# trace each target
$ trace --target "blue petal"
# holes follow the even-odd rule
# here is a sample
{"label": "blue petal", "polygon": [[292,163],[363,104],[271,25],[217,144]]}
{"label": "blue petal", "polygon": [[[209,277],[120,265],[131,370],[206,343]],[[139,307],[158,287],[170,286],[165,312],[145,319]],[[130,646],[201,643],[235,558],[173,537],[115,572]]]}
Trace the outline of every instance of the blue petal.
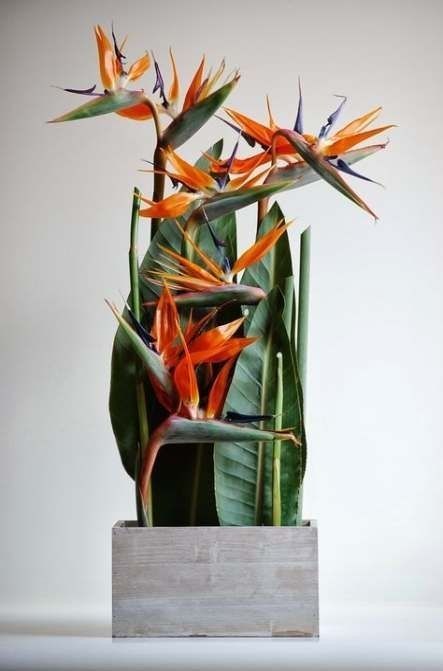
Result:
{"label": "blue petal", "polygon": [[225,172],[223,176],[218,183],[223,190],[225,188],[229,178],[229,173],[233,162],[237,153],[240,139],[242,136],[242,132],[243,131],[239,130],[239,134],[230,157],[226,162],[224,166]]}
{"label": "blue petal", "polygon": [[299,98],[297,115],[293,130],[300,134],[303,134],[303,105],[300,76],[298,79],[299,94]]}
{"label": "blue petal", "polygon": [[123,61],[127,59],[126,58],[119,49],[117,44],[117,40],[114,31],[114,26],[112,22],[112,35],[115,55],[120,64],[123,65]]}
{"label": "blue petal", "polygon": [[353,170],[343,159],[335,157],[329,157],[328,160],[330,164],[340,171],[350,175],[372,183],[378,184],[378,185],[382,186],[380,183]]}
{"label": "blue petal", "polygon": [[96,88],[96,84],[91,87],[84,89],[65,88],[63,87],[54,87],[67,92],[83,95],[92,95],[99,96],[103,94],[95,93],[94,92]]}
{"label": "blue petal", "polygon": [[155,340],[149,333],[145,328],[136,318],[133,312],[127,303],[126,308],[132,325],[134,329],[147,347],[155,351],[156,349],[154,344]]}
{"label": "blue petal", "polygon": [[337,95],[336,97],[342,98],[342,101],[338,107],[327,119],[326,124],[321,127],[319,134],[319,138],[325,138],[329,132],[336,121],[343,107],[347,100],[346,96]]}
{"label": "blue petal", "polygon": [[274,418],[274,415],[250,415],[236,412],[232,411],[228,411],[224,417],[225,421],[239,423],[244,423],[257,422]]}
{"label": "blue petal", "polygon": [[[218,115],[214,115],[215,117],[216,118],[222,121],[227,125],[238,133],[242,132],[242,136],[246,143],[252,147],[256,146],[256,140],[249,135],[245,133],[237,126],[229,121]],[[269,147],[264,147],[267,148]]]}
{"label": "blue petal", "polygon": [[153,56],[156,75],[156,79],[154,87],[152,93],[159,91],[163,106],[168,109],[169,103],[166,96],[165,91],[165,87],[164,82],[159,65],[155,58],[153,54]]}

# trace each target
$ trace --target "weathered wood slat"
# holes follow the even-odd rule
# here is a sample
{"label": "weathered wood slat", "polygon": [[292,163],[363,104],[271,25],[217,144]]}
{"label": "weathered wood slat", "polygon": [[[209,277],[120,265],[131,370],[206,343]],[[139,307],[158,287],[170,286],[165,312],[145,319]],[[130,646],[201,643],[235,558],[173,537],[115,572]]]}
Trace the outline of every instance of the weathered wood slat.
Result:
{"label": "weathered wood slat", "polygon": [[314,521],[303,527],[196,527],[140,528],[129,522],[118,522],[112,529],[113,577],[113,637],[149,636],[318,636],[318,554],[317,529]]}

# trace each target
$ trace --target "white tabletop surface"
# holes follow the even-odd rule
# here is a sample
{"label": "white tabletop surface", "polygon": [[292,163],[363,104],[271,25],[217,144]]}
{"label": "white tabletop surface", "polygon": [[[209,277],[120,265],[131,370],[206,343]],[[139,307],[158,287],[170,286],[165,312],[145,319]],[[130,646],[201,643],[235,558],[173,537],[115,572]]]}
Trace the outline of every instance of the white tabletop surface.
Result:
{"label": "white tabletop surface", "polygon": [[319,640],[263,639],[111,639],[109,618],[98,615],[86,618],[48,619],[43,617],[3,619],[1,623],[0,654],[0,669],[9,671],[34,670],[50,671],[113,670],[129,671],[138,669],[162,671],[179,669],[183,671],[221,671],[225,669],[267,671],[275,669],[305,671],[385,671],[443,671],[443,608],[401,605],[363,606],[330,604],[321,608],[321,636]]}

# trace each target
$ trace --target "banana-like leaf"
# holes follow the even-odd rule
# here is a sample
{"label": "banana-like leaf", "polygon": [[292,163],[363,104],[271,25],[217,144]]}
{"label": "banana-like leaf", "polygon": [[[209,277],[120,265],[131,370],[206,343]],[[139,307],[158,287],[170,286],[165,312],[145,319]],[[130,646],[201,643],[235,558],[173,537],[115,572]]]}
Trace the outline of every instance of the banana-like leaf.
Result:
{"label": "banana-like leaf", "polygon": [[353,190],[341,176],[336,168],[335,168],[308,144],[304,137],[295,131],[284,129],[276,132],[285,138],[296,150],[307,164],[327,182],[345,196],[376,219],[376,215],[358,195]]}
{"label": "banana-like leaf", "polygon": [[[293,275],[291,253],[288,235],[286,231],[279,239],[272,249],[260,260],[246,269],[241,279],[242,283],[248,286],[259,287],[267,293],[268,293],[277,285],[285,296],[285,283],[287,278]],[[276,201],[263,219],[258,230],[257,239],[261,238],[265,234],[276,226],[284,217],[284,215]],[[254,313],[253,309],[249,309],[249,314],[246,320],[246,326],[249,326]]]}
{"label": "banana-like leaf", "polygon": [[[274,415],[276,407],[277,371],[278,362],[277,354],[281,352],[283,364],[283,388],[284,392],[282,426],[291,428],[302,444],[296,451],[286,440],[281,445],[281,479],[282,525],[295,525],[297,514],[298,491],[303,479],[305,447],[301,390],[288,336],[283,320],[284,302],[281,290],[277,286],[257,307],[247,335],[258,337],[257,341],[243,351],[237,362],[223,412],[231,411],[248,415]],[[272,450],[267,450],[264,443],[244,444],[234,440],[230,443],[216,443],[214,450],[216,502],[220,525],[249,525],[272,524]],[[261,428],[272,428],[274,420],[267,420],[261,423]]]}
{"label": "banana-like leaf", "polygon": [[187,292],[175,295],[175,299],[176,305],[180,306],[195,307],[213,307],[220,306],[232,301],[236,301],[244,305],[255,305],[266,296],[265,292],[258,287],[242,285],[233,283],[220,286],[215,286],[209,290],[197,292]]}
{"label": "banana-like leaf", "polygon": [[146,450],[141,470],[139,483],[142,500],[146,501],[148,486],[159,450],[165,445],[197,443],[208,444],[226,442],[231,443],[260,442],[272,442],[276,440],[282,440],[289,443],[294,454],[300,449],[294,436],[290,431],[277,433],[271,430],[262,430],[251,426],[239,425],[230,422],[208,419],[201,419],[191,420],[176,415],[172,415],[161,424],[152,435]]}
{"label": "banana-like leaf", "polygon": [[130,91],[125,89],[121,89],[114,92],[107,93],[83,104],[73,110],[50,121],[47,123],[55,123],[83,119],[116,112],[131,107],[144,101],[146,97],[142,91]]}
{"label": "banana-like leaf", "polygon": [[239,76],[235,78],[205,98],[177,116],[170,124],[165,131],[162,142],[165,147],[169,146],[174,149],[178,148],[196,133],[213,115],[226,99],[238,82]]}
{"label": "banana-like leaf", "polygon": [[[277,183],[282,181],[286,181],[292,183],[284,189],[288,190],[301,187],[321,179],[320,174],[313,169],[304,160],[299,162],[280,167],[270,173],[266,180],[266,183]],[[347,164],[351,165],[385,148],[386,144],[379,144],[347,151],[344,155]]]}
{"label": "banana-like leaf", "polygon": [[139,438],[139,423],[136,392],[137,368],[136,359],[123,329],[119,327],[113,345],[111,363],[111,379],[110,384],[111,392],[109,402],[109,407],[113,431],[116,439],[123,466],[130,477],[135,479],[135,471]]}
{"label": "banana-like leaf", "polygon": [[[136,397],[135,393],[137,376],[133,351],[122,327],[119,327],[114,340],[112,355],[109,405],[112,427],[124,467],[130,477],[134,478],[138,450],[139,428]],[[153,495],[156,524],[167,525],[181,525],[189,522],[188,514],[195,456],[195,447],[185,450],[173,448],[162,452],[157,463],[153,483]],[[148,301],[157,299],[157,288],[147,283],[142,274],[154,269],[154,262],[160,251],[159,244],[166,245],[180,253],[182,236],[174,221],[163,220],[140,266],[140,287],[143,301]],[[217,522],[213,489],[213,464],[211,447],[203,453],[202,473],[200,483],[201,503],[198,507],[198,524],[213,524]],[[149,424],[151,432],[162,420],[162,409],[156,404],[148,385],[147,394],[149,409]],[[220,157],[224,143],[220,140],[206,153],[216,159]],[[209,161],[204,155],[196,164],[203,169],[208,169]],[[176,491],[181,497],[179,502],[166,494],[171,490]]]}
{"label": "banana-like leaf", "polygon": [[174,387],[171,375],[158,354],[145,345],[142,339],[128,323],[124,317],[111,305],[110,306],[129,342],[134,352],[141,360],[146,367],[150,375],[155,381],[157,386],[161,388],[162,391],[173,403],[174,399]]}

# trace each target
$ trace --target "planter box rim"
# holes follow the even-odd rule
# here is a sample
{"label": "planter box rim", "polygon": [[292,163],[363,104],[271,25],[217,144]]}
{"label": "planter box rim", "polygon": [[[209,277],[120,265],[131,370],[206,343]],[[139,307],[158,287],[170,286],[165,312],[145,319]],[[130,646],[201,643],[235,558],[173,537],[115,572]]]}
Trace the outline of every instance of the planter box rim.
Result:
{"label": "planter box rim", "polygon": [[314,519],[303,520],[302,525],[297,526],[293,525],[289,526],[273,526],[267,525],[255,526],[251,525],[245,526],[232,525],[220,526],[212,525],[214,526],[165,526],[143,527],[139,527],[136,520],[118,520],[113,524],[112,529],[143,529],[147,530],[158,529],[169,529],[173,530],[182,529],[200,529],[204,530],[213,529],[236,529],[243,530],[252,529],[259,530],[267,529],[265,530],[273,529],[277,530],[284,529],[290,529],[317,528],[317,520]]}

